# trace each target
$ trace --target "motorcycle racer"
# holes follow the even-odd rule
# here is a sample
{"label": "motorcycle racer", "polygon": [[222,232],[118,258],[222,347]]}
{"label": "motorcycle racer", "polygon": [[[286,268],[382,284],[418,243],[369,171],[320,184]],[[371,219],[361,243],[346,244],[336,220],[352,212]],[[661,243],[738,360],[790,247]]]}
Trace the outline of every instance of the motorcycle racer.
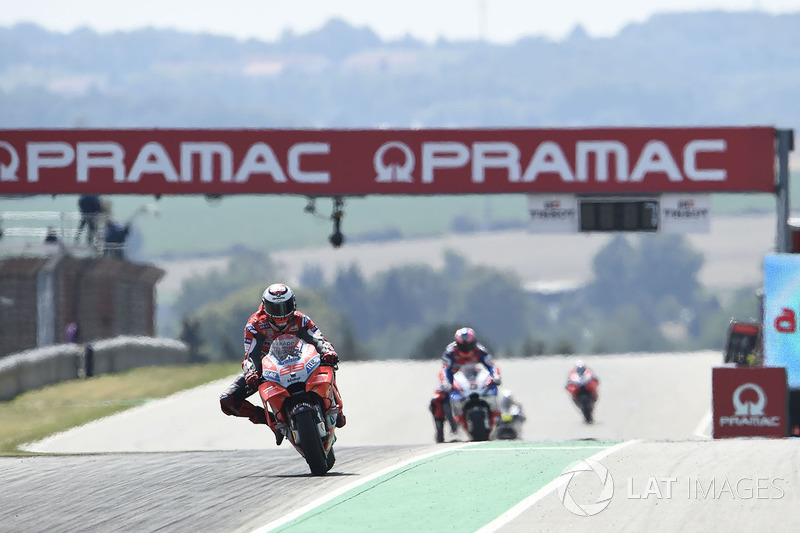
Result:
{"label": "motorcycle racer", "polygon": [[[570,370],[568,375],[567,382],[565,387],[570,394],[573,402],[577,407],[583,411],[585,407],[581,405],[583,395],[588,395],[592,408],[598,397],[598,390],[599,380],[594,371],[590,368],[581,360],[577,360]],[[584,412],[587,422],[591,424],[591,410]]]}
{"label": "motorcycle racer", "polygon": [[475,331],[469,327],[458,328],[454,335],[454,340],[446,347],[442,356],[442,367],[439,373],[440,384],[430,401],[429,408],[433,416],[435,427],[435,440],[438,444],[444,441],[444,418],[448,419],[452,431],[456,432],[457,426],[453,418],[449,397],[453,384],[453,375],[464,365],[481,363],[489,370],[493,382],[499,386],[501,382],[500,371],[493,361],[493,357],[484,345],[477,342]]}
{"label": "motorcycle racer", "polygon": [[[276,422],[271,413],[267,413],[264,409],[249,402],[247,398],[256,392],[262,378],[262,353],[268,352],[273,341],[282,334],[292,334],[314,346],[318,352],[323,363],[333,366],[338,363],[338,355],[331,344],[323,335],[311,318],[296,309],[296,300],[293,292],[286,284],[276,283],[269,286],[262,295],[262,300],[256,312],[251,315],[244,328],[244,341],[245,355],[242,364],[243,371],[223,393],[220,397],[221,410],[227,415],[248,418],[253,424],[267,424],[275,435],[277,445],[281,445],[284,435],[274,427]],[[346,417],[340,411],[335,426],[342,428],[346,423]]]}

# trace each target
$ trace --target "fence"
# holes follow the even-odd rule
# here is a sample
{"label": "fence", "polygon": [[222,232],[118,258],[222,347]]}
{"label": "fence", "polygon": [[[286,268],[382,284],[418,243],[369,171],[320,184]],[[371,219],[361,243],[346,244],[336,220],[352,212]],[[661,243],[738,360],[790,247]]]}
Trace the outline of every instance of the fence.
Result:
{"label": "fence", "polygon": [[165,271],[151,265],[138,264],[111,258],[77,258],[67,254],[59,254],[49,257],[0,257],[0,356],[63,342],[63,334],[68,324],[75,323],[80,327],[80,341],[85,342],[122,336],[140,336],[153,337],[155,333],[155,286]]}

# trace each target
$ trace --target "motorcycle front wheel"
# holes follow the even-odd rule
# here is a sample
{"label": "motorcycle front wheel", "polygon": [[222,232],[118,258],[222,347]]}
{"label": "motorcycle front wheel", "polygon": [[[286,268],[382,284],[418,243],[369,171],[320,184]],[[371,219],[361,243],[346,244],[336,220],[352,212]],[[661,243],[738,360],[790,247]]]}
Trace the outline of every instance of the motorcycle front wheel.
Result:
{"label": "motorcycle front wheel", "polygon": [[324,451],[323,444],[317,429],[317,422],[314,411],[306,410],[298,413],[295,417],[295,421],[298,433],[300,437],[300,447],[303,451],[304,457],[313,475],[325,475],[329,469],[328,460]]}

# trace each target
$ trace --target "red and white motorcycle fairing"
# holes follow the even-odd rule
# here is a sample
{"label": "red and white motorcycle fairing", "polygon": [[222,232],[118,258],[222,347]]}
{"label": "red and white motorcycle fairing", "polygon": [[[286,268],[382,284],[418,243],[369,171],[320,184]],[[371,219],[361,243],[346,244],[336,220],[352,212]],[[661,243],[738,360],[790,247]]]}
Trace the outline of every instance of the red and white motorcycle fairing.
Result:
{"label": "red and white motorcycle fairing", "polygon": [[313,475],[324,475],[333,466],[335,459],[333,448],[337,416],[341,409],[342,403],[333,384],[335,380],[335,367],[322,364],[320,357],[314,346],[293,335],[280,335],[272,344],[269,351],[262,359],[262,374],[264,379],[258,390],[268,416],[274,417],[276,427],[305,459]]}

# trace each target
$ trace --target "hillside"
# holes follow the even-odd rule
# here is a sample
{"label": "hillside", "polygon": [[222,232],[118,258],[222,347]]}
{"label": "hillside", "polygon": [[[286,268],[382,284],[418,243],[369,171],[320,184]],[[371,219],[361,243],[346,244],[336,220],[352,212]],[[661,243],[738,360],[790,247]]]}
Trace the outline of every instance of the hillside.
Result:
{"label": "hillside", "polygon": [[31,24],[0,28],[0,39],[4,52],[0,60],[0,120],[4,127],[296,127],[522,126],[537,127],[644,125],[771,125],[791,128],[800,122],[800,103],[796,97],[800,83],[800,14],[772,15],[759,12],[714,12],[656,15],[642,23],[628,25],[613,38],[590,38],[579,27],[566,39],[557,43],[533,34],[507,46],[474,41],[424,43],[409,39],[385,42],[368,28],[356,28],[336,19],[307,35],[286,34],[271,42],[151,29],[101,35],[85,28],[68,34],[52,33]]}

